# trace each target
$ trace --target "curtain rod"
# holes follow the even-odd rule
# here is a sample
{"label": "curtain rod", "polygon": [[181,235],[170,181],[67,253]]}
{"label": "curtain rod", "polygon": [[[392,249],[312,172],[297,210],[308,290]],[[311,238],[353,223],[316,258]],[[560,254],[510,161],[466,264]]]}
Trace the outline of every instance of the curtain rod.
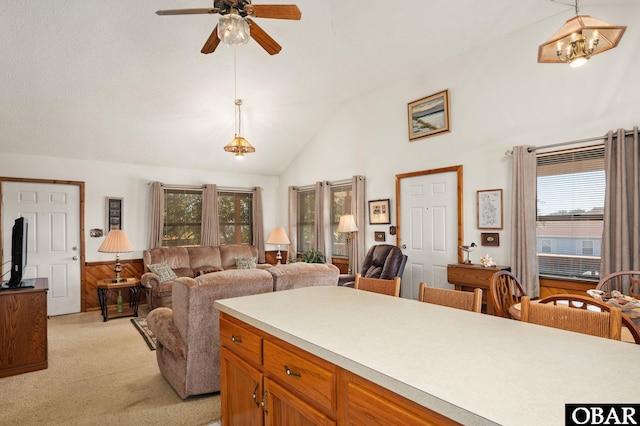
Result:
{"label": "curtain rod", "polygon": [[[603,136],[595,137],[578,140],[567,141],[558,143],[529,148],[526,150],[529,152],[534,152],[538,150],[574,144],[590,142],[594,141],[603,140],[606,138],[606,135]],[[513,155],[513,150],[507,150],[504,155]],[[633,130],[624,132],[626,136],[633,134]],[[614,131],[613,137],[617,137],[617,135]]]}

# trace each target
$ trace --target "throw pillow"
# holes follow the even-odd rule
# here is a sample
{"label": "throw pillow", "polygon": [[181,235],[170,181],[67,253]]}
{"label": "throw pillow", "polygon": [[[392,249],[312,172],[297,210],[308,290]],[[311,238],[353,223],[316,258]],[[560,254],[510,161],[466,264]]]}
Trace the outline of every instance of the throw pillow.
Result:
{"label": "throw pillow", "polygon": [[174,280],[178,278],[178,277],[175,273],[165,261],[164,263],[152,264],[147,266],[150,271],[158,275],[161,283]]}
{"label": "throw pillow", "polygon": [[239,269],[251,269],[256,268],[256,259],[255,257],[245,258],[239,257],[235,257],[236,263],[236,268]]}

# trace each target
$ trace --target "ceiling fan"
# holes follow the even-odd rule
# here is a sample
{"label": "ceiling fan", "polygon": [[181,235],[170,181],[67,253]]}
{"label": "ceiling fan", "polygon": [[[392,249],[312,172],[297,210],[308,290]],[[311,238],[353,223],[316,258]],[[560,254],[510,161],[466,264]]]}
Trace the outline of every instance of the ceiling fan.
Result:
{"label": "ceiling fan", "polygon": [[[235,15],[241,17],[249,26],[249,35],[271,55],[279,53],[282,47],[249,17],[297,20],[301,20],[301,13],[296,5],[253,5],[250,0],[214,0],[213,8],[180,9],[168,10],[157,10],[156,15],[175,15],[206,14]],[[219,23],[214,29],[201,50],[201,53],[206,54],[213,53],[221,41],[218,31]]]}

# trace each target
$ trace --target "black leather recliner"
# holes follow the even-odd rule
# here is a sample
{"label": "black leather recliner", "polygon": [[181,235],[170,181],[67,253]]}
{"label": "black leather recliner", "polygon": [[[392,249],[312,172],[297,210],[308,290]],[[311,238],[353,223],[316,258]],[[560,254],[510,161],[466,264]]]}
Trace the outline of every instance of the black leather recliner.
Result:
{"label": "black leather recliner", "polygon": [[[370,278],[391,279],[402,276],[407,260],[407,256],[403,254],[400,248],[396,246],[387,244],[371,246],[364,259],[360,272],[361,276]],[[340,276],[338,285],[348,286],[353,287],[355,280],[355,274],[344,274]]]}

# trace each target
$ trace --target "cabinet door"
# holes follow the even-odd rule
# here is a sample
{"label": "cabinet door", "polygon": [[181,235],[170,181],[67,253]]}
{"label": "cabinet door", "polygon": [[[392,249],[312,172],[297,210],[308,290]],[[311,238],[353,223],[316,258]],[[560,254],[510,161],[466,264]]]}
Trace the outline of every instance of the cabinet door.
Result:
{"label": "cabinet door", "polygon": [[221,409],[222,421],[225,426],[263,425],[262,400],[263,396],[262,381],[262,373],[242,360],[224,347],[221,350]]}
{"label": "cabinet door", "polygon": [[265,415],[265,422],[266,426],[295,426],[332,425],[336,424],[333,420],[288,391],[277,383],[267,378],[264,379],[266,408]]}

